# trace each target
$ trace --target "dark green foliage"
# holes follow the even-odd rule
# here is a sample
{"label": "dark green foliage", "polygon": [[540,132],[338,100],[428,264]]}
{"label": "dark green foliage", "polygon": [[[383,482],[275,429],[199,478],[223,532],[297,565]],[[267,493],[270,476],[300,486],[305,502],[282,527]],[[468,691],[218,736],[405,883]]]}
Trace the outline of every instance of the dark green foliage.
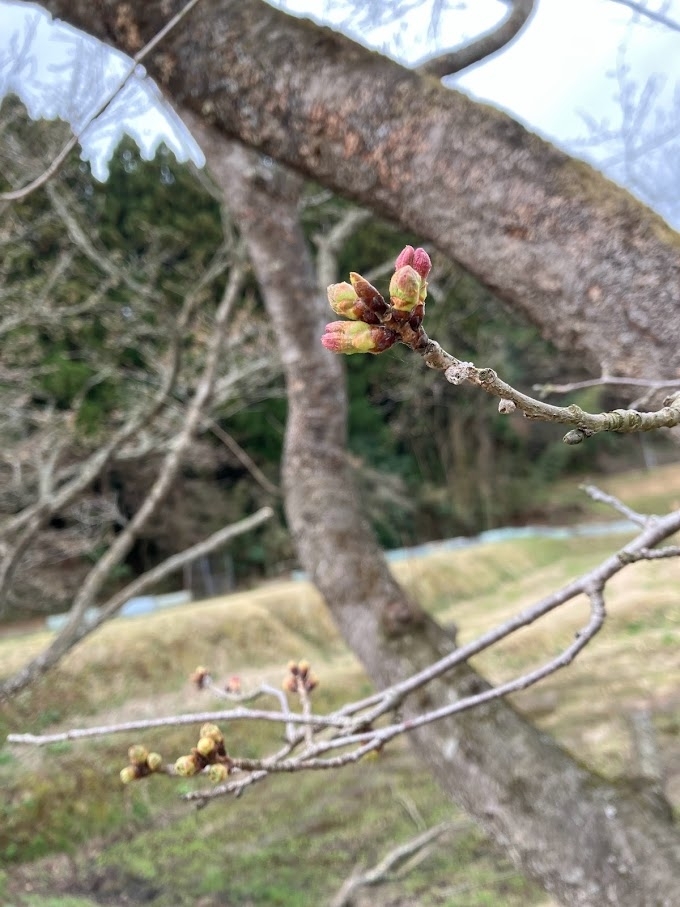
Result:
{"label": "dark green foliage", "polygon": [[[105,187],[93,181],[88,167],[73,156],[55,181],[4,212],[12,238],[0,263],[0,278],[5,290],[0,317],[25,312],[41,294],[59,262],[62,270],[49,289],[50,309],[19,321],[4,337],[3,374],[21,373],[30,404],[24,434],[29,438],[49,410],[71,417],[73,454],[93,449],[125,419],[131,407],[155,393],[183,300],[193,291],[223,243],[225,224],[219,204],[191,168],[180,166],[164,148],[151,163],[142,161],[131,142],[120,146]],[[592,471],[604,451],[611,462],[623,450],[630,464],[632,446],[608,437],[575,449],[561,443],[561,429],[498,415],[495,400],[470,387],[452,387],[401,346],[380,355],[348,358],[350,456],[365,506],[384,546],[396,547],[541,516],[534,503],[559,476],[586,468]],[[579,376],[530,327],[506,311],[486,288],[435,253],[425,324],[427,332],[460,358],[491,366],[518,388],[530,390],[532,383]],[[139,538],[112,584],[136,574],[271,500],[239,461],[207,432],[198,440],[166,505]],[[211,415],[247,452],[272,482],[277,483],[287,408],[280,381],[274,388],[258,386],[245,401],[237,395],[216,407]],[[394,257],[406,243],[418,241],[373,218],[358,226],[340,253],[338,280],[358,270],[385,291]],[[280,505],[277,519],[231,545],[229,575],[239,581],[270,575],[295,564]],[[200,313],[182,339],[185,376],[178,381],[173,405],[178,413],[191,395],[212,311],[225,285],[225,269],[199,289],[196,304]],[[93,492],[115,494],[124,517],[132,516],[153,480],[159,456],[150,454],[142,461],[113,462]],[[13,141],[25,149],[54,140],[54,124],[28,124],[17,106],[4,107]],[[327,196],[303,209],[303,223],[310,237],[329,231],[350,204]],[[264,319],[256,285],[251,279],[247,291],[252,317]],[[3,163],[8,182],[24,181],[10,157]],[[59,212],[64,205],[86,240],[74,242],[72,225]],[[5,443],[17,438],[17,425],[8,420],[3,429]],[[593,409],[602,405],[597,390],[579,402]],[[0,390],[12,398],[11,379]],[[229,357],[248,356],[236,347]]]}

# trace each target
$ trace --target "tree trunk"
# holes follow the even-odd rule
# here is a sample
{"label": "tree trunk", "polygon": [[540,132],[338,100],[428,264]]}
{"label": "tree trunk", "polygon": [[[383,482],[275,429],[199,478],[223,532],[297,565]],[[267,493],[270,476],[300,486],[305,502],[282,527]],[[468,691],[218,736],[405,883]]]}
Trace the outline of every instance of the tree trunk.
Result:
{"label": "tree trunk", "polygon": [[[302,562],[326,600],[343,635],[378,687],[386,686],[434,662],[453,646],[450,637],[412,601],[396,583],[363,517],[345,457],[346,402],[341,358],[327,353],[318,342],[327,313],[296,213],[298,182],[194,120],[196,129],[212,170],[240,226],[279,339],[287,382],[289,409],[283,466],[287,516]],[[510,854],[520,868],[535,879],[564,904],[621,907],[672,907],[680,889],[680,842],[671,824],[633,793],[607,783],[574,760],[546,735],[537,731],[506,703],[497,701],[485,707],[424,728],[412,737],[416,753],[450,796],[476,818],[489,835]],[[468,666],[460,667],[405,704],[405,713],[434,708],[486,687],[486,682]]]}
{"label": "tree trunk", "polygon": [[[223,131],[385,216],[440,248],[540,327],[553,342],[611,373],[657,376],[661,367],[669,378],[680,369],[680,240],[661,218],[584,163],[575,161],[497,110],[442,87],[435,78],[410,71],[332,31],[282,13],[256,0],[202,0],[157,49],[148,67],[174,102],[190,108]],[[53,13],[130,53],[140,49],[183,4],[185,0],[44,0]]]}

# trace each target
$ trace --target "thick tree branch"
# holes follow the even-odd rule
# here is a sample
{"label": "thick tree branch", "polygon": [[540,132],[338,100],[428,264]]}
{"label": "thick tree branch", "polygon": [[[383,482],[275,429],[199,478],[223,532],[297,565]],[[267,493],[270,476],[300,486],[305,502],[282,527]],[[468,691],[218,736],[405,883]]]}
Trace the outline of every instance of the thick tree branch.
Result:
{"label": "thick tree branch", "polygon": [[506,18],[497,26],[464,46],[441,54],[417,64],[416,68],[418,72],[440,78],[458,73],[490,57],[508,45],[519,33],[527,23],[536,6],[536,0],[509,0],[510,11]]}
{"label": "thick tree branch", "polygon": [[[202,0],[188,21],[166,38],[162,70],[152,59],[148,65],[177,105],[189,107],[226,134],[251,145],[396,222],[433,243],[533,321],[560,347],[577,352],[602,371],[652,378],[661,361],[669,375],[680,367],[680,285],[680,243],[665,223],[613,183],[539,139],[505,115],[377,55],[328,30],[288,16],[255,0]],[[101,0],[95,11],[89,0],[45,0],[48,9],[105,40],[117,39],[119,48],[130,50],[117,28],[118,0]],[[126,7],[144,40],[156,33],[169,11],[180,8],[179,0],[137,0]],[[262,35],[267,35],[267,57],[262,54]]]}

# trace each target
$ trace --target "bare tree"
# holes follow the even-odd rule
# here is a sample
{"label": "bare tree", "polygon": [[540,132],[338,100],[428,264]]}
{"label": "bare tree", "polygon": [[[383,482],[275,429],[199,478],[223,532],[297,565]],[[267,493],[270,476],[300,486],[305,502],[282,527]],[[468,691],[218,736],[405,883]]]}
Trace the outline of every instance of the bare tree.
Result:
{"label": "bare tree", "polygon": [[[223,139],[232,134],[432,239],[542,326],[557,343],[575,347],[606,372],[650,377],[662,356],[672,374],[678,365],[677,239],[663,223],[626,194],[505,118],[344,41],[254,3],[213,2],[198,6],[170,49],[173,65],[162,79],[174,98],[217,127],[203,137],[215,173],[236,214],[277,333],[287,378],[290,406],[284,465],[288,519],[303,563],[321,589],[347,641],[364,662],[380,691],[365,707],[400,702],[428,676],[428,712],[406,697],[399,732],[409,731],[420,756],[444,786],[519,863],[565,904],[672,904],[680,877],[679,841],[669,822],[640,798],[600,781],[522,719],[465,662],[472,652],[460,648],[397,586],[363,521],[343,453],[345,400],[340,365],[318,346],[325,316],[309,254],[297,221],[297,180],[276,174]],[[291,770],[290,746],[300,747],[296,769],[337,747],[331,740],[317,742],[305,730],[287,741],[286,750],[258,766],[249,761],[215,762],[209,743],[195,748],[206,763],[245,770],[251,784],[264,772]],[[611,572],[640,551],[625,551],[538,607],[535,616],[573,594],[586,593],[592,608],[586,639],[603,619],[603,586]],[[113,5],[104,4],[96,20],[85,4],[48,4],[96,34],[115,34]],[[256,717],[312,728],[335,727],[340,719],[308,714],[293,716],[284,709]],[[381,730],[352,726],[348,744],[379,746]],[[145,4],[144,15],[135,21],[143,34],[158,20],[158,4]],[[646,526],[636,545],[647,551],[665,536],[647,535],[657,523]],[[262,64],[260,34],[264,27],[269,35],[267,66]],[[210,78],[217,60],[231,80]],[[182,767],[202,768],[201,760],[192,752]],[[309,671],[298,664],[292,676],[305,682]],[[669,534],[677,530],[677,513],[663,526]]]}
{"label": "bare tree", "polygon": [[[164,267],[162,247],[145,257],[140,273],[96,241],[73,189],[62,181],[46,183],[41,225],[36,223],[34,210],[5,204],[2,240],[6,250],[0,294],[0,333],[4,338],[0,467],[3,519],[0,525],[0,612],[30,615],[37,610],[53,610],[58,600],[70,607],[68,622],[46,652],[0,685],[2,696],[18,690],[59,660],[74,644],[114,614],[130,599],[190,562],[267,520],[273,512],[267,507],[172,556],[127,583],[111,583],[111,577],[162,504],[200,436],[214,431],[248,469],[255,465],[214,418],[215,414],[238,410],[267,391],[279,367],[269,351],[268,331],[253,313],[253,302],[243,290],[248,261],[226,219],[224,241],[202,275],[193,275],[182,299],[170,299],[157,283]],[[152,467],[134,511],[123,512],[116,494],[107,488],[107,474],[128,463]],[[31,151],[8,126],[4,131],[4,176],[18,183]],[[27,278],[20,263],[31,260],[42,235],[58,236],[59,248]],[[96,347],[88,348],[89,324],[99,324],[101,337]],[[111,387],[110,400],[95,393],[105,383]]]}

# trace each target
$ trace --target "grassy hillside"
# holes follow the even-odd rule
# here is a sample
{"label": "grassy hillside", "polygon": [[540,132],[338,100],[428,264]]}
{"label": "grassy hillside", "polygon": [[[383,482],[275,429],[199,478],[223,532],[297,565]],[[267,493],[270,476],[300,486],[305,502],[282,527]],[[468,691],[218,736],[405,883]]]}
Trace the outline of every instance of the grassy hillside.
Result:
{"label": "grassy hillside", "polygon": [[[27,907],[92,907],[97,904],[149,904],[157,906],[324,905],[356,865],[370,865],[421,827],[448,818],[460,823],[407,878],[368,892],[362,903],[511,907],[545,903],[544,895],[525,881],[441,795],[401,742],[378,759],[336,772],[274,778],[235,801],[225,800],[198,812],[177,800],[177,792],[201,784],[156,778],[121,789],[117,776],[130,742],[147,742],[169,759],[186,750],[195,736],[190,728],[52,746],[42,750],[15,747],[0,749],[0,902]],[[185,678],[198,663],[208,664],[216,676],[239,673],[246,685],[265,679],[279,685],[288,658],[307,657],[321,678],[317,709],[368,691],[367,678],[341,642],[312,586],[304,582],[279,582],[255,590],[136,619],[113,622],[74,651],[58,669],[0,713],[0,740],[8,730],[46,730],[213,707],[210,695],[193,690]],[[672,560],[631,566],[608,587],[608,622],[600,635],[570,668],[515,699],[516,704],[586,762],[610,777],[625,776],[632,766],[627,714],[642,704],[652,709],[672,800],[680,805],[680,563]],[[526,539],[437,554],[395,565],[397,576],[443,621],[455,621],[464,641],[599,562],[626,538]],[[479,667],[494,680],[505,679],[555,653],[572,635],[586,611],[574,604],[479,659]],[[669,499],[680,501],[680,469],[667,469],[639,480],[613,480],[607,485],[630,500],[625,484],[652,510],[667,510]],[[47,634],[0,639],[0,672],[9,672],[46,643]],[[242,755],[258,755],[271,739],[271,730],[236,724],[229,733],[230,749]],[[593,504],[590,511],[603,520],[611,515]]]}

